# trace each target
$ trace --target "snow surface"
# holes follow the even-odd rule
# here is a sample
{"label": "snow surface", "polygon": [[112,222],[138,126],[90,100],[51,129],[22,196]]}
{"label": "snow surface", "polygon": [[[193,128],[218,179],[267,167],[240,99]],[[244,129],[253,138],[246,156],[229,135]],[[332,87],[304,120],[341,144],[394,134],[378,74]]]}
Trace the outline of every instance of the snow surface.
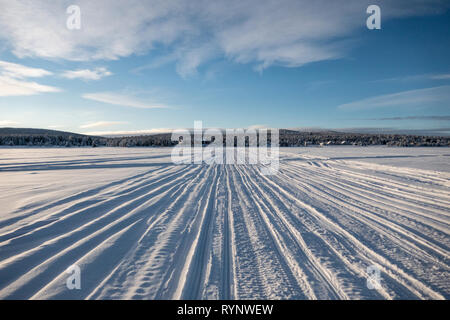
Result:
{"label": "snow surface", "polygon": [[[262,176],[259,166],[241,165],[173,165],[169,148],[0,148],[0,299],[286,299],[450,299],[450,150],[445,148],[326,147],[322,148],[282,148],[279,174],[272,176]],[[74,264],[81,268],[81,290],[66,288],[67,268]],[[367,287],[368,267],[376,264],[381,272],[381,286],[374,290]]]}

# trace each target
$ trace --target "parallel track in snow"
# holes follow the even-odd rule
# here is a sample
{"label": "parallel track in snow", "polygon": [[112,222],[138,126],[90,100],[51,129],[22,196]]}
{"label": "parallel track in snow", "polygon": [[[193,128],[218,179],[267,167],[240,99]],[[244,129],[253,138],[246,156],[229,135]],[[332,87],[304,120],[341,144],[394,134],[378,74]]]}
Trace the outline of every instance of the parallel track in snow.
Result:
{"label": "parallel track in snow", "polygon": [[[450,173],[382,165],[342,158],[314,158],[283,151],[278,175],[264,176],[257,165],[172,165],[168,149],[136,150],[128,155],[105,148],[107,154],[69,155],[44,158],[38,162],[3,159],[0,165],[0,189],[3,193],[0,203],[13,209],[0,214],[0,299],[36,299],[59,298],[90,299],[396,299],[450,299]],[[68,276],[65,271],[72,263],[81,266],[82,290],[68,290],[64,284]],[[381,272],[381,286],[375,290],[367,287],[367,267],[377,265]]]}

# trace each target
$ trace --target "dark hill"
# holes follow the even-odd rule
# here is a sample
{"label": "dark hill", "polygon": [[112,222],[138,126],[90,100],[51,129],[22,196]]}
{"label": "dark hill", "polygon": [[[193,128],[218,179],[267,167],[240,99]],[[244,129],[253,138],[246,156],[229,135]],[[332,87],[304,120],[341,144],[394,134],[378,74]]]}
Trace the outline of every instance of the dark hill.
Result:
{"label": "dark hill", "polygon": [[66,137],[71,136],[83,137],[87,137],[86,135],[68,132],[46,129],[24,128],[13,128],[8,127],[4,128],[0,128],[0,136],[41,136],[45,135],[52,136],[62,136]]}

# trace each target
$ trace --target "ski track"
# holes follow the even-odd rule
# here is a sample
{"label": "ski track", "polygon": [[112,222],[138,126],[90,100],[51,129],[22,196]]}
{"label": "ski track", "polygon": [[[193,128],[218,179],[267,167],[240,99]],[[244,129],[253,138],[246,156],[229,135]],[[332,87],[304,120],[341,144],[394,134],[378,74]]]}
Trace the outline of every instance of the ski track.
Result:
{"label": "ski track", "polygon": [[[302,149],[281,149],[279,173],[271,176],[262,175],[260,165],[173,165],[170,160],[170,149],[105,149],[87,149],[39,151],[3,150],[0,166],[0,204],[9,205],[0,216],[0,299],[449,299],[450,293],[450,173],[359,161],[356,157],[309,155]],[[74,264],[80,266],[82,287],[79,291],[66,289],[67,268]],[[367,288],[368,266],[376,265],[381,272],[381,286],[374,289]]]}

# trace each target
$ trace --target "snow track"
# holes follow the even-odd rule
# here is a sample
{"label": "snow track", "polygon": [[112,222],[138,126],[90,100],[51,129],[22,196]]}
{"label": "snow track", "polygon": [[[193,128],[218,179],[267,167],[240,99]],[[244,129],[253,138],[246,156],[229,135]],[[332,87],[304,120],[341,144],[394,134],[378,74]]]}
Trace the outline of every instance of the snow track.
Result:
{"label": "snow track", "polygon": [[[450,173],[438,170],[412,169],[406,165],[380,164],[375,161],[396,149],[370,148],[372,159],[362,159],[363,148],[347,149],[344,157],[338,148],[321,153],[320,149],[282,149],[279,173],[272,176],[263,176],[258,166],[242,165],[173,165],[170,160],[170,149],[6,149],[1,149],[0,180],[0,299],[327,299],[449,299],[450,293]],[[66,269],[74,263],[81,268],[81,290],[68,290]],[[381,271],[381,286],[375,289],[367,288],[367,267],[374,265]],[[426,157],[448,157],[446,150],[428,148]],[[415,161],[421,158],[410,149]]]}

